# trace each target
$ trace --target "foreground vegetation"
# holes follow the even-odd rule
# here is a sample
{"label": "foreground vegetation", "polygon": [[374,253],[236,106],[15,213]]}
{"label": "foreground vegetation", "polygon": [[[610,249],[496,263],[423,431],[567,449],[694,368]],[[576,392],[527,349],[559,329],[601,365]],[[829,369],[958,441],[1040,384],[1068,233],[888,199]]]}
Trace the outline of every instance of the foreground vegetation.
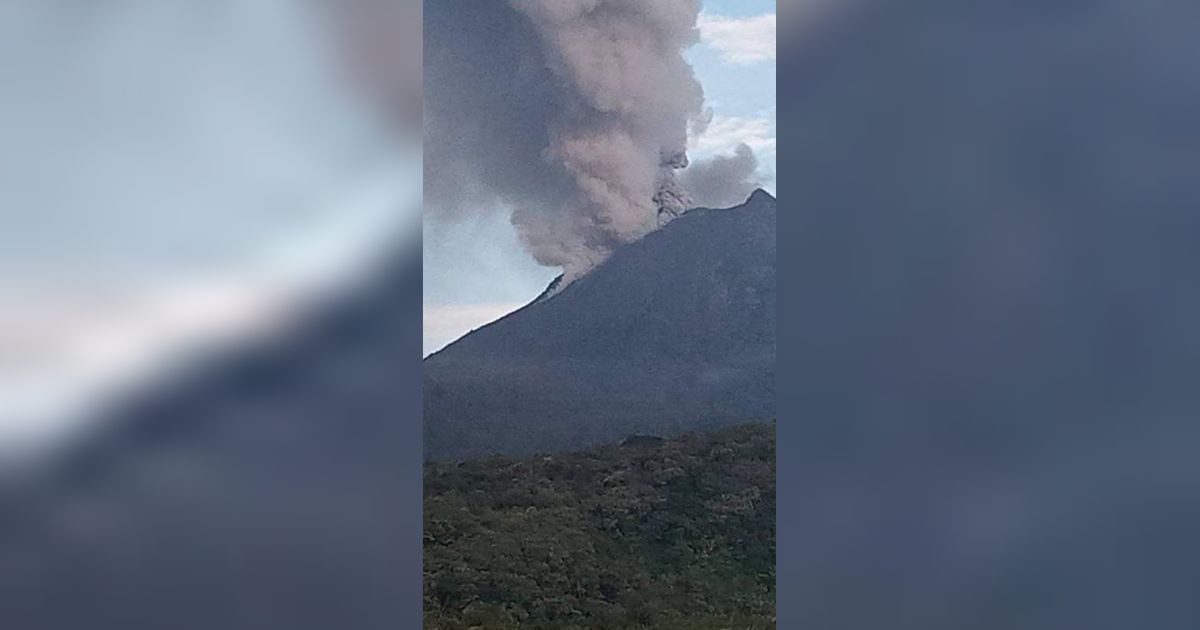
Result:
{"label": "foreground vegetation", "polygon": [[754,629],[775,627],[775,441],[773,424],[754,424],[668,440],[643,437],[583,452],[518,460],[500,458],[454,463],[429,463],[425,469],[424,593],[425,627],[430,630],[503,629]]}

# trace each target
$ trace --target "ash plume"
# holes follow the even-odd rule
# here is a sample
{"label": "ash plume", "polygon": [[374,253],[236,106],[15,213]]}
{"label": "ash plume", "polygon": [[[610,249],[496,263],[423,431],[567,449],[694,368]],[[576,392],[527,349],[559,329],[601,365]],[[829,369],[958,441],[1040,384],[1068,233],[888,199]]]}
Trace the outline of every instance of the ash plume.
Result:
{"label": "ash plume", "polygon": [[730,156],[719,155],[694,165],[683,173],[682,186],[689,192],[694,205],[702,207],[722,208],[740,204],[760,185],[756,177],[758,162],[751,148],[744,142],[737,146],[734,154]]}
{"label": "ash plume", "polygon": [[506,206],[523,244],[540,264],[562,267],[566,283],[603,261],[615,247],[643,236],[692,205],[673,171],[686,166],[687,127],[702,114],[703,92],[682,52],[695,41],[699,0],[514,0],[482,3],[465,0],[446,0],[425,6],[426,211],[450,217]]}

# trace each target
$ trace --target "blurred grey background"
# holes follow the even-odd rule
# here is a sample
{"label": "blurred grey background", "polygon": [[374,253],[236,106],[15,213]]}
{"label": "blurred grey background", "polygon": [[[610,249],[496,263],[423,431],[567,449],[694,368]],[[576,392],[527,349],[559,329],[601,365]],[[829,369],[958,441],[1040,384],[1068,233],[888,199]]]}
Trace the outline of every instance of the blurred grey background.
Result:
{"label": "blurred grey background", "polygon": [[265,0],[256,2],[123,0],[100,2],[14,0],[0,3],[0,623],[10,628],[398,628],[420,624],[420,432],[421,6],[416,2]]}
{"label": "blurred grey background", "polygon": [[1071,629],[1194,628],[1200,621],[1196,592],[1200,562],[1200,388],[1200,181],[1193,172],[1200,161],[1200,5],[1187,1],[1023,0],[846,2],[817,22],[785,11],[781,66],[790,80],[781,92],[797,179],[781,213],[791,230],[790,292],[779,318],[796,326],[779,334],[794,360],[794,397],[780,405],[781,480],[780,592],[780,617],[801,628]]}

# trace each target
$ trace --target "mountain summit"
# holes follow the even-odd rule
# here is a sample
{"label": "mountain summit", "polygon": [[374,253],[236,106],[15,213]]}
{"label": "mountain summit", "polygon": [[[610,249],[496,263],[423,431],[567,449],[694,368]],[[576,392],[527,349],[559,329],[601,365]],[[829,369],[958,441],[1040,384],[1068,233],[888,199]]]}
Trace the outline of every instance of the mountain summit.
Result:
{"label": "mountain summit", "polygon": [[743,204],[731,209],[695,209],[616,253],[602,265],[562,289],[464,337],[425,360],[424,429],[426,458],[436,459],[562,451],[620,439],[633,433],[658,435],[774,417],[776,200],[760,189]]}

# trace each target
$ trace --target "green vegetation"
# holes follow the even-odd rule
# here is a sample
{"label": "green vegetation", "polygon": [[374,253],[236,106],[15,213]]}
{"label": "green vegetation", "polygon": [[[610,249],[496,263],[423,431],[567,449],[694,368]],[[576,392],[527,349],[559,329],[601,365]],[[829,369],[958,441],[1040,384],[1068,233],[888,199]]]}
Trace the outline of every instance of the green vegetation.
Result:
{"label": "green vegetation", "polygon": [[504,629],[754,629],[775,628],[775,443],[773,423],[748,425],[668,440],[644,437],[582,452],[517,460],[500,457],[456,463],[428,463],[425,468],[424,595],[425,627],[430,630]]}

